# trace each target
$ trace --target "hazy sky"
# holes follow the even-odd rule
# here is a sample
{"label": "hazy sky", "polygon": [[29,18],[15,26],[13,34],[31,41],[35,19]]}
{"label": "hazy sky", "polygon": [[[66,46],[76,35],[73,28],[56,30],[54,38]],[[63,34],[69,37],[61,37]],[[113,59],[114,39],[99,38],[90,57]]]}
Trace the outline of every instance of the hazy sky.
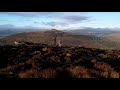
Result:
{"label": "hazy sky", "polygon": [[78,29],[84,27],[101,28],[120,28],[120,12],[0,12],[0,26],[5,25],[3,26],[8,25],[19,27],[36,27],[45,28],[52,29],[50,28],[63,29]]}

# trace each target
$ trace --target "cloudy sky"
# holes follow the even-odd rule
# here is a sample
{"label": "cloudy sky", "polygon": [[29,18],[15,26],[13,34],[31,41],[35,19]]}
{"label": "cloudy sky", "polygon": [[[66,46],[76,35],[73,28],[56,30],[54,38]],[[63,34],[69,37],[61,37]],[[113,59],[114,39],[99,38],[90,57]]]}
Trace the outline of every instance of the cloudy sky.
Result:
{"label": "cloudy sky", "polygon": [[54,28],[59,29],[77,29],[85,27],[100,28],[120,28],[120,12],[0,12],[0,26],[3,27],[9,26],[10,27],[32,27],[45,28],[50,29]]}

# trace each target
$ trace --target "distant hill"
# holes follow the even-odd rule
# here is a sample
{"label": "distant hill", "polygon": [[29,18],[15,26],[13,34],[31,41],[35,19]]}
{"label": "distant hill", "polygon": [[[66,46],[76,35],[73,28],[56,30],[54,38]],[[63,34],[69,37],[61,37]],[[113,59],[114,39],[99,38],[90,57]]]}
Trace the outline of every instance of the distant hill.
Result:
{"label": "distant hill", "polygon": [[1,29],[0,27],[0,36],[5,36],[14,34],[19,33],[29,32],[34,31],[42,31],[42,29],[35,29],[23,28],[15,28],[5,29]]}
{"label": "distant hill", "polygon": [[19,32],[13,30],[7,29],[3,30],[0,30],[0,36],[4,36],[17,33]]}
{"label": "distant hill", "polygon": [[120,47],[120,43],[114,42],[102,37],[101,39],[101,37],[97,37],[94,35],[80,35],[72,34],[69,32],[65,32],[58,30],[47,30],[45,31],[41,31],[31,32],[19,33],[7,36],[1,39],[0,38],[0,43],[10,44],[14,44],[15,39],[16,40],[19,41],[23,41],[36,43],[40,43],[52,45],[54,44],[54,37],[57,33],[57,41],[60,40],[62,41],[62,45],[65,46],[65,45],[70,46],[84,46],[90,48],[96,48],[109,49],[118,48]]}
{"label": "distant hill", "polygon": [[39,30],[40,31],[45,29],[29,26],[23,27],[16,27],[10,24],[6,24],[4,25],[0,25],[0,36],[5,36],[17,33],[28,32],[34,31],[38,31]]}
{"label": "distant hill", "polygon": [[92,47],[96,47],[98,45],[102,46],[103,48],[103,46],[94,41],[91,36],[89,37],[84,35],[82,36],[73,35],[68,33],[56,30],[57,31],[53,30],[50,30],[46,31],[41,31],[33,32],[19,33],[8,36],[2,39],[1,40],[7,43],[13,44],[13,43],[15,40],[20,41],[24,41],[38,43],[53,44],[54,42],[54,36],[56,32],[57,34],[57,40],[61,40],[62,41],[62,45],[66,45],[77,46],[83,46]]}
{"label": "distant hill", "polygon": [[103,37],[105,38],[112,41],[119,42],[120,42],[120,33],[114,33],[110,34]]}
{"label": "distant hill", "polygon": [[94,35],[98,37],[100,37],[106,35],[112,34],[115,33],[120,33],[120,30],[116,29],[102,28],[94,28],[86,27],[82,29],[68,30],[64,31],[67,32],[68,32],[72,34],[83,35]]}

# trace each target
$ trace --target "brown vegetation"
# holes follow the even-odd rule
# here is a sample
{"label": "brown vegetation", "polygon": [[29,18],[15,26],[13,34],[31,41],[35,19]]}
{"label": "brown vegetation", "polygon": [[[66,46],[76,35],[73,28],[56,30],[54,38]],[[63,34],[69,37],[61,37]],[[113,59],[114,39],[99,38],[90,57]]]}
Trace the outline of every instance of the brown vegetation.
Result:
{"label": "brown vegetation", "polygon": [[56,47],[50,46],[43,44],[27,43],[27,44],[15,46],[10,45],[0,46],[0,58],[1,56],[0,65],[0,75],[1,79],[3,77],[7,78],[11,77],[20,78],[119,78],[120,68],[120,60],[119,55],[120,57],[120,51],[114,50],[107,51],[105,50],[97,49],[93,48],[77,47],[72,47],[68,46],[64,47]]}

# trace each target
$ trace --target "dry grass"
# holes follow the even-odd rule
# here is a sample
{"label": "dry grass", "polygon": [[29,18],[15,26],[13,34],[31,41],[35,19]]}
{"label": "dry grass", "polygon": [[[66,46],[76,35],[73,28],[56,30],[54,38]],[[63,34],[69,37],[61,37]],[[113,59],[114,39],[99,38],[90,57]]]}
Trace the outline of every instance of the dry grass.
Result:
{"label": "dry grass", "polygon": [[[38,45],[39,46],[30,45],[29,47],[27,46],[14,47],[15,48],[19,49],[15,51],[12,51],[13,49],[13,46],[8,46],[0,47],[1,50],[0,51],[2,54],[3,50],[5,55],[1,55],[6,61],[10,61],[8,62],[3,62],[0,64],[2,69],[2,67],[4,67],[3,69],[5,73],[5,75],[12,75],[14,76],[19,75],[20,78],[54,78],[58,77],[70,78],[68,77],[77,78],[94,78],[92,77],[99,78],[119,78],[119,65],[120,59],[119,61],[120,54],[119,56],[120,51],[108,51],[107,53],[103,53],[107,51],[105,51],[97,49],[85,48],[81,48],[75,47],[72,49],[69,47],[60,47],[62,48],[54,47],[46,47],[44,48]],[[13,75],[8,73],[11,72],[14,71]],[[2,74],[0,75],[4,74],[3,71],[0,70]],[[5,68],[8,66],[9,66],[9,68]],[[4,66],[1,65],[4,63]],[[37,51],[37,54],[33,54],[36,53]]]}
{"label": "dry grass", "polygon": [[70,72],[70,73],[72,77],[79,78],[90,78],[89,73],[88,75],[88,70],[82,67],[77,66],[73,66],[66,69]]}
{"label": "dry grass", "polygon": [[56,71],[53,69],[46,69],[38,71],[36,70],[31,70],[33,69],[29,70],[25,72],[20,72],[19,75],[20,78],[54,78],[56,75]]}
{"label": "dry grass", "polygon": [[56,75],[56,70],[52,69],[44,69],[46,70],[41,70],[39,73],[39,77],[42,78],[54,78]]}
{"label": "dry grass", "polygon": [[20,72],[19,75],[20,78],[31,78],[35,76],[35,71],[31,69],[25,72]]}
{"label": "dry grass", "polygon": [[111,77],[109,78],[119,78],[119,73],[118,73],[114,71],[112,71],[110,75]]}
{"label": "dry grass", "polygon": [[109,71],[113,69],[107,64],[103,62],[96,62],[93,67],[100,70],[108,72],[106,71]]}

